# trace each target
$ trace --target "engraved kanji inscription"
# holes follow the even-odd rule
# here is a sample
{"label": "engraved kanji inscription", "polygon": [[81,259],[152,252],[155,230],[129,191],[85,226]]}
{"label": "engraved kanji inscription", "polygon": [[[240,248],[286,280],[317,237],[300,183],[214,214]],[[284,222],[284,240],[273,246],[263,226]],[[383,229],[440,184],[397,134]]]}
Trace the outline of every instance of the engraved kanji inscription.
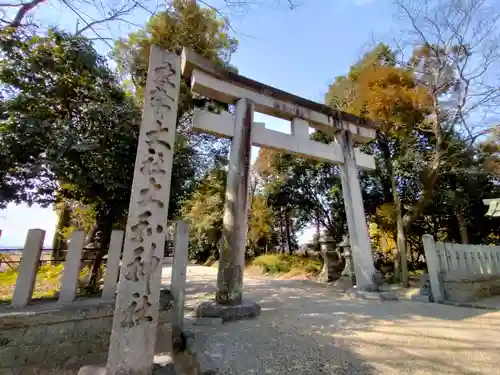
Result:
{"label": "engraved kanji inscription", "polygon": [[177,116],[177,104],[180,80],[176,65],[171,59],[177,56],[158,51],[162,57],[157,56],[153,63],[158,65],[149,70],[145,108],[148,114],[144,116],[137,154],[138,162],[134,177],[134,184],[130,211],[135,214],[130,216],[127,230],[126,245],[130,252],[124,258],[123,276],[130,294],[126,307],[124,306],[120,325],[124,327],[134,327],[146,322],[151,322],[156,315],[150,310],[153,305],[151,300],[154,277],[161,263],[165,238],[165,224],[167,217],[165,208],[168,201],[168,189],[172,159],[172,154],[175,138],[175,128]]}

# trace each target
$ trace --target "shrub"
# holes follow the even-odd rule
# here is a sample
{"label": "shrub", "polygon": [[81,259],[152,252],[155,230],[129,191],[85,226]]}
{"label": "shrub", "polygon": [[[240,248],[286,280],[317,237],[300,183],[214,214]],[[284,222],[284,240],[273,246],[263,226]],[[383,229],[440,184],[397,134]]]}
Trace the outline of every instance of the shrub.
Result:
{"label": "shrub", "polygon": [[[63,272],[63,263],[57,264],[59,265],[46,264],[40,266],[37,273],[34,291],[33,290],[33,299],[42,298],[47,298],[52,299],[59,290],[61,279]],[[11,300],[18,274],[18,269],[15,269],[0,273],[0,301],[7,302]],[[90,267],[86,266],[80,272],[79,279],[82,280],[89,276],[90,271]],[[77,293],[79,296],[88,294],[84,287],[79,287]],[[103,274],[105,270],[101,270],[101,274]]]}
{"label": "shrub", "polygon": [[320,260],[296,255],[272,254],[266,254],[256,257],[251,264],[260,268],[263,273],[280,274],[290,273],[316,275],[321,271],[322,265]]}

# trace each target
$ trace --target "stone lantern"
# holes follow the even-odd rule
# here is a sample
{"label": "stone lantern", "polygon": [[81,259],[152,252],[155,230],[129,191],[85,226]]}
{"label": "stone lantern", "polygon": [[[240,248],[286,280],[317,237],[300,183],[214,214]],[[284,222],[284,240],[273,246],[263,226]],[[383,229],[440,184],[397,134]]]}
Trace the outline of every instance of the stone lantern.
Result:
{"label": "stone lantern", "polygon": [[345,265],[345,261],[336,247],[334,239],[328,235],[324,235],[319,239],[320,249],[320,253],[323,259],[323,268],[319,276],[319,280],[323,282],[331,282],[339,279],[341,275],[341,271]]}
{"label": "stone lantern", "polygon": [[352,282],[352,285],[356,285],[356,279],[353,259],[350,244],[349,237],[346,235],[340,244],[338,245],[341,250],[343,258],[345,259],[345,266],[340,276],[349,277]]}

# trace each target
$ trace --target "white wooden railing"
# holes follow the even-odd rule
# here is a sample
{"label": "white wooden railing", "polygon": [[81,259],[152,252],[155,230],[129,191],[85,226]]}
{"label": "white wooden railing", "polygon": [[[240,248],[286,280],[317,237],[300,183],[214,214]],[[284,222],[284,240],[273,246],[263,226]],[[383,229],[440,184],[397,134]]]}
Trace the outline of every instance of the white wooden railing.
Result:
{"label": "white wooden railing", "polygon": [[444,299],[442,280],[442,276],[455,277],[471,277],[491,275],[500,275],[500,246],[474,245],[468,245],[452,243],[439,242],[435,242],[433,236],[425,234],[422,238],[429,275],[434,300],[439,301]]}

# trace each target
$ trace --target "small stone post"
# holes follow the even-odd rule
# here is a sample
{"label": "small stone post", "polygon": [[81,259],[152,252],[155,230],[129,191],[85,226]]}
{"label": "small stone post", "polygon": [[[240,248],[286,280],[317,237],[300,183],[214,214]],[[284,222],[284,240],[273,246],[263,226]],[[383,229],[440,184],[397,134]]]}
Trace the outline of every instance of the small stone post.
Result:
{"label": "small stone post", "polygon": [[83,250],[85,239],[85,231],[77,230],[71,234],[68,251],[64,265],[61,287],[59,294],[58,302],[63,304],[73,302],[76,296],[77,285],[78,283]]}
{"label": "small stone post", "polygon": [[232,140],[231,147],[225,199],[223,222],[223,233],[219,253],[220,252],[217,282],[216,303],[209,301],[200,304],[197,309],[197,315],[207,317],[219,317],[223,319],[232,320],[248,317],[253,317],[260,314],[260,306],[252,301],[243,301],[242,295],[243,289],[243,274],[245,263],[245,253],[248,212],[249,174],[252,140],[252,133],[254,105],[250,100],[243,98],[237,102],[234,129],[234,136]]}
{"label": "small stone post", "polygon": [[182,330],[183,326],[184,314],[185,286],[186,282],[186,270],[188,262],[188,225],[183,221],[178,221],[176,224],[174,242],[175,240],[175,246],[172,269],[171,280],[171,292],[174,299],[174,315],[172,324]]}
{"label": "small stone post", "polygon": [[342,130],[336,134],[336,140],[342,148],[344,160],[344,164],[339,166],[341,180],[344,200],[345,204],[351,250],[354,262],[357,286],[358,290],[376,291],[377,288],[374,282],[374,278],[375,270],[368,229],[364,209],[361,190],[358,173],[358,169],[356,165],[352,136],[350,132],[346,130]]}
{"label": "small stone post", "polygon": [[427,265],[432,296],[434,302],[440,302],[444,300],[444,295],[443,286],[441,282],[440,273],[441,272],[440,265],[436,250],[433,236],[427,234],[422,236],[422,238],[424,249],[425,257]]}
{"label": "small stone post", "polygon": [[180,57],[157,46],[151,46],[141,129],[139,137],[122,261],[107,363],[107,375],[151,375],[159,314],[159,305],[162,265],[165,244],[172,165],[173,160],[180,84]]}
{"label": "small stone post", "polygon": [[116,298],[115,297],[120,266],[120,259],[122,251],[124,232],[120,230],[113,230],[111,236],[110,243],[107,256],[106,269],[106,273],[104,279],[104,283],[102,295],[102,299],[108,300]]}
{"label": "small stone post", "polygon": [[27,305],[31,299],[36,279],[37,272],[39,267],[39,262],[45,235],[45,231],[41,229],[30,229],[27,235],[19,267],[18,275],[16,280],[16,284],[11,303],[12,307],[23,307]]}

